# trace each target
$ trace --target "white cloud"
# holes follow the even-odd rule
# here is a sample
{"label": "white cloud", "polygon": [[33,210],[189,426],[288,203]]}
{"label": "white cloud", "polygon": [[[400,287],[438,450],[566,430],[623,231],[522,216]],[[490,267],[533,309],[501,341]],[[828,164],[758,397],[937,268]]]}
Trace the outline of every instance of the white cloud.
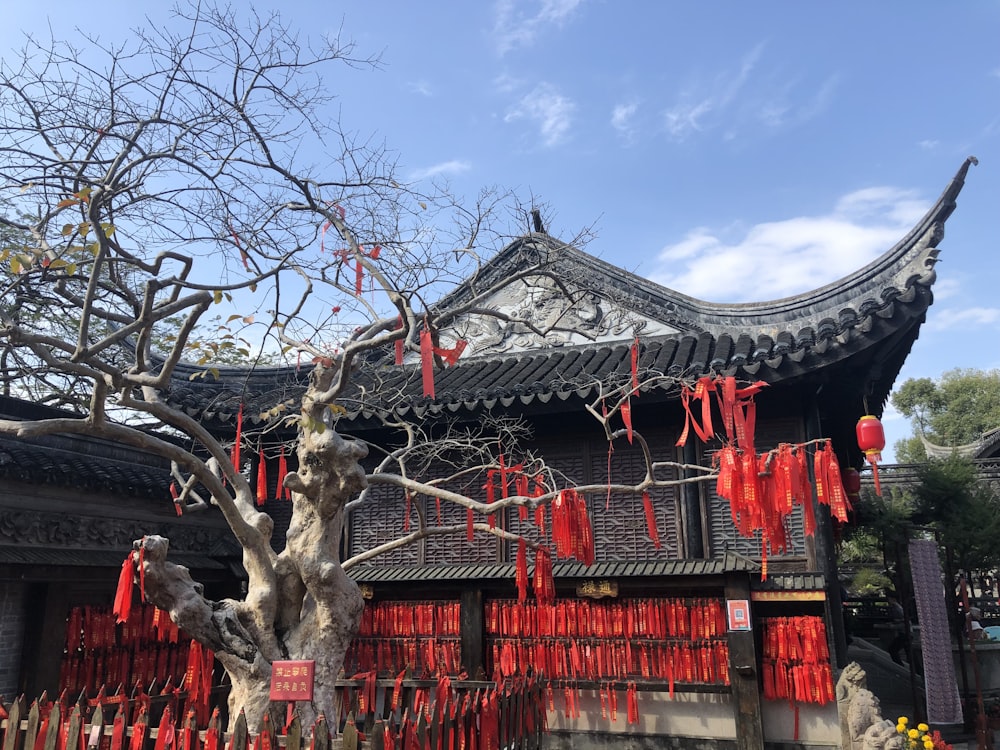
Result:
{"label": "white cloud", "polygon": [[694,228],[680,241],[663,248],[649,277],[665,286],[698,298],[721,302],[736,302],[779,298],[807,291],[832,282],[860,268],[887,250],[907,233],[930,205],[916,199],[912,192],[883,186],[856,191],[842,197],[827,215],[803,216],[757,224],[746,230],[730,229],[725,231],[706,227]]}
{"label": "white cloud", "polygon": [[939,140],[930,139],[926,139],[919,142],[918,145],[922,150],[931,151],[936,149],[939,144]]}
{"label": "white cloud", "polygon": [[449,160],[422,169],[418,169],[412,172],[409,176],[409,181],[418,181],[434,177],[460,174],[471,170],[471,163],[463,160]]}
{"label": "white cloud", "polygon": [[963,331],[985,326],[994,327],[1000,324],[1000,308],[980,307],[973,307],[962,309],[955,309],[935,310],[934,316],[930,316],[926,324],[931,331],[941,331],[951,329],[956,329]]}
{"label": "white cloud", "polygon": [[426,97],[430,97],[434,94],[430,85],[426,80],[421,79],[419,80],[411,81],[408,85],[411,91]]}
{"label": "white cloud", "polygon": [[618,104],[613,108],[611,119],[611,125],[622,137],[629,141],[633,139],[636,133],[636,128],[634,124],[634,117],[638,109],[638,104],[634,102]]}
{"label": "white cloud", "polygon": [[746,54],[737,68],[720,71],[710,78],[691,82],[676,95],[674,103],[663,111],[663,125],[669,137],[679,142],[698,134],[719,130],[724,140],[735,140],[747,126],[762,127],[772,131],[800,125],[818,116],[828,109],[839,83],[838,75],[831,75],[817,85],[798,77],[784,78],[778,71],[761,69],[766,44],[760,42]]}
{"label": "white cloud", "polygon": [[496,47],[501,55],[517,47],[530,46],[544,29],[552,25],[561,26],[584,0],[529,0],[523,3],[516,0],[498,0],[494,7],[494,30]]}
{"label": "white cloud", "polygon": [[741,88],[745,85],[763,53],[764,44],[759,44],[743,58],[738,71],[726,71],[719,73],[708,85],[696,86],[681,94],[679,102],[665,111],[664,119],[668,134],[678,140],[682,140],[692,133],[704,130],[706,126],[704,121],[710,114],[724,110],[735,100]]}
{"label": "white cloud", "polygon": [[509,123],[522,119],[526,119],[535,122],[538,126],[543,145],[549,147],[557,145],[565,139],[569,131],[575,106],[572,100],[560,94],[550,84],[542,83],[518,101],[505,115],[504,121]]}

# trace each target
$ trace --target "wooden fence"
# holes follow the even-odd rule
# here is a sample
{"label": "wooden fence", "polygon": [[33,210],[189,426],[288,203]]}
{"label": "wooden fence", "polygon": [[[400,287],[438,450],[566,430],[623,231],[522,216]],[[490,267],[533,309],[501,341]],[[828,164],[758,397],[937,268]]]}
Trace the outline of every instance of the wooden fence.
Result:
{"label": "wooden fence", "polygon": [[[545,685],[532,678],[509,681],[498,688],[494,682],[407,679],[385,680],[371,674],[337,682],[343,708],[338,742],[344,750],[354,750],[362,745],[377,750],[537,750],[545,727]],[[23,695],[8,706],[0,706],[3,735],[0,750],[251,750],[306,750],[329,750],[335,730],[323,716],[311,727],[303,729],[295,712],[284,727],[274,727],[269,720],[258,735],[249,734],[244,716],[237,717],[232,734],[223,731],[224,713],[216,707],[202,727],[198,722],[199,709],[186,706],[187,694],[167,689],[158,695],[139,694],[136,698],[100,695],[90,700],[83,696],[72,706],[64,698],[50,702],[45,695],[28,705]]]}

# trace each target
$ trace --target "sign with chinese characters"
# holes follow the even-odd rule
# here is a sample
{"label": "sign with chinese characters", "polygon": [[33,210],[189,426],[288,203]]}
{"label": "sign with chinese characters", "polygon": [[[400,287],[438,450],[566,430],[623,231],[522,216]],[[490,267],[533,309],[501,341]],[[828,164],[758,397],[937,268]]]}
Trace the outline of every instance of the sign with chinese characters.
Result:
{"label": "sign with chinese characters", "polygon": [[727,600],[728,620],[728,627],[729,631],[747,631],[751,630],[750,606],[749,600]]}
{"label": "sign with chinese characters", "polygon": [[596,599],[600,599],[606,597],[618,597],[618,585],[616,581],[603,580],[597,581],[588,580],[577,585],[576,592],[578,596]]}
{"label": "sign with chinese characters", "polygon": [[313,697],[315,662],[310,659],[300,661],[276,661],[272,663],[272,675],[270,689],[270,701],[311,701]]}

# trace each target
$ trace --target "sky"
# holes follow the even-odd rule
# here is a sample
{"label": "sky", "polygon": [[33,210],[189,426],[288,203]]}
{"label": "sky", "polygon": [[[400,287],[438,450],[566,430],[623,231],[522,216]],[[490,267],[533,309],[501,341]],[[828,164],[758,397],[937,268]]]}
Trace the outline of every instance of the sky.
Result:
{"label": "sky", "polygon": [[[480,188],[497,184],[547,204],[549,233],[567,240],[589,225],[597,232],[587,251],[682,293],[714,302],[764,301],[806,291],[834,281],[877,257],[901,238],[939,195],[967,156],[978,156],[942,242],[934,305],[896,385],[911,377],[938,377],[949,368],[1000,368],[1000,348],[989,345],[1000,332],[1000,236],[1000,1],[874,3],[864,0],[823,3],[773,2],[652,2],[648,0],[345,0],[258,2],[259,10],[280,9],[285,20],[304,34],[341,31],[364,54],[380,54],[377,71],[346,70],[331,80],[344,123],[360,133],[371,133],[398,154],[401,175],[410,181],[447,177],[454,190],[473,199]],[[2,54],[20,45],[22,32],[70,34],[75,27],[98,31],[106,40],[126,39],[130,26],[169,22],[165,3],[49,0],[42,3],[8,3],[0,35]],[[910,433],[909,424],[889,406],[883,418],[889,444]]]}

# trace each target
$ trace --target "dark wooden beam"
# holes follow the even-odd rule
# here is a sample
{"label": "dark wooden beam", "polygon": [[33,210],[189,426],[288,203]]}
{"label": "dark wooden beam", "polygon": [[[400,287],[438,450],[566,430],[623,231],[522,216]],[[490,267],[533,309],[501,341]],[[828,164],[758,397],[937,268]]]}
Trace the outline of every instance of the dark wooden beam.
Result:
{"label": "dark wooden beam", "polygon": [[[732,631],[728,633],[729,668],[736,726],[736,750],[763,750],[764,745],[758,672],[758,661],[753,630],[743,631]],[[750,573],[738,573],[726,574],[725,600],[746,600],[750,607]]]}

